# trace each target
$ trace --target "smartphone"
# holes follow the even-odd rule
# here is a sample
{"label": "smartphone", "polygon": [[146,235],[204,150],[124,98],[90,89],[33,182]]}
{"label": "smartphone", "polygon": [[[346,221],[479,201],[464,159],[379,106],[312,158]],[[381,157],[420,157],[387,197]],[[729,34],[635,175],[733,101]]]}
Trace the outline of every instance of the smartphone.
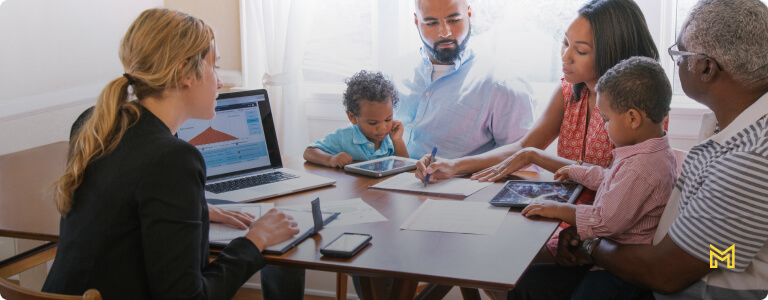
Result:
{"label": "smartphone", "polygon": [[372,237],[370,234],[350,233],[343,233],[328,244],[324,246],[320,249],[320,253],[326,256],[348,258],[353,256],[371,242]]}

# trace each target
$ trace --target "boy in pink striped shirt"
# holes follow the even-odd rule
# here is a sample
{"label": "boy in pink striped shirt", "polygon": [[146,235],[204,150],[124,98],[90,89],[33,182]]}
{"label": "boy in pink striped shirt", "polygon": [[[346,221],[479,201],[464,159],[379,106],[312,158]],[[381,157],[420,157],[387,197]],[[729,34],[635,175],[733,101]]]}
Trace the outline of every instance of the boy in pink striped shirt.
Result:
{"label": "boy in pink striped shirt", "polygon": [[[669,111],[671,99],[671,87],[664,71],[658,63],[650,58],[633,57],[619,63],[608,71],[599,80],[596,87],[597,97],[597,108],[603,117],[608,135],[617,148],[612,151],[614,159],[609,169],[588,165],[572,165],[561,168],[555,174],[555,179],[562,181],[572,180],[598,192],[593,205],[578,205],[547,201],[528,205],[521,213],[527,217],[540,216],[560,219],[576,227],[581,240],[600,237],[610,239],[623,244],[650,244],[662,214],[676,181],[676,161],[662,124]],[[601,298],[611,291],[628,295],[639,292],[634,286],[602,270],[608,274],[593,274],[589,271],[573,293],[574,298]]]}

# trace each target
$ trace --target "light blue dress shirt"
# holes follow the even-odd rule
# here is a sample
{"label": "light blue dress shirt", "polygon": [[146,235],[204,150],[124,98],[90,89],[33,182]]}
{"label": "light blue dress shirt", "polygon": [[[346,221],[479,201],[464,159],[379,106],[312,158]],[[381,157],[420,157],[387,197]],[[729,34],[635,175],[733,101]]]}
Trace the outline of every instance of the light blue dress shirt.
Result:
{"label": "light blue dress shirt", "polygon": [[433,82],[432,78],[433,66],[424,50],[399,64],[405,68],[393,72],[393,82],[399,94],[399,101],[394,118],[404,124],[403,138],[410,156],[416,159],[430,153],[433,147],[438,146],[438,157],[454,158],[483,153],[500,146],[515,142],[527,133],[533,124],[533,111],[535,104],[532,90],[526,81],[520,78],[501,78],[492,60],[480,60],[471,49],[467,48],[447,73]]}
{"label": "light blue dress shirt", "polygon": [[322,139],[311,144],[307,147],[318,148],[329,154],[335,155],[342,152],[349,154],[355,161],[365,161],[395,155],[395,151],[394,146],[390,137],[386,136],[377,150],[374,150],[375,145],[367,139],[359,129],[357,125],[353,125],[348,127],[339,129],[334,132],[329,134]]}

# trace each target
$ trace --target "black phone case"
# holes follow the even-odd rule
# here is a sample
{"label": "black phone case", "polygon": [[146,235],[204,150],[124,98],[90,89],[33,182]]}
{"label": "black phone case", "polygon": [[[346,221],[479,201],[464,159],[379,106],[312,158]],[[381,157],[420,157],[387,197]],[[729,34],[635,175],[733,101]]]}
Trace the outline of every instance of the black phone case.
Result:
{"label": "black phone case", "polygon": [[[342,258],[348,258],[352,257],[358,253],[362,249],[369,244],[373,237],[369,234],[349,233],[345,232],[337,237],[332,241],[324,246],[320,249],[320,253],[326,256]],[[333,250],[327,250],[326,247],[332,244],[341,237],[346,234],[363,235],[368,236],[368,238],[354,249],[350,252],[337,251]]]}

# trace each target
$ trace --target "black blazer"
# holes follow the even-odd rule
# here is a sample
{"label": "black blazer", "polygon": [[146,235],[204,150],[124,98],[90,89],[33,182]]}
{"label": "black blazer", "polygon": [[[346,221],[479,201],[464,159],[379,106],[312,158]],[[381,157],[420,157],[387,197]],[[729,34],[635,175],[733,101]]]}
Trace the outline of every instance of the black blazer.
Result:
{"label": "black blazer", "polygon": [[[74,192],[72,209],[60,222],[59,249],[42,291],[65,294],[81,294],[90,288],[98,289],[105,299],[230,299],[251,276],[266,264],[259,250],[249,239],[239,238],[232,241],[214,262],[208,264],[209,252],[208,236],[209,218],[203,189],[206,177],[203,157],[195,147],[173,136],[167,126],[147,109],[142,108],[141,116],[135,125],[128,129],[119,144],[113,152],[87,166],[82,183]],[[87,110],[72,127],[77,127],[90,115]]]}

